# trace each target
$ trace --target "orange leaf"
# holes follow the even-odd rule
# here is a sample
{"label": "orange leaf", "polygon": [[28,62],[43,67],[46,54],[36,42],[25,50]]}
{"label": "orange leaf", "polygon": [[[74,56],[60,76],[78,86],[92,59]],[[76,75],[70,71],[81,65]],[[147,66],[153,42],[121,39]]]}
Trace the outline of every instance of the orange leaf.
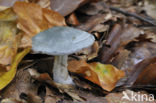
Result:
{"label": "orange leaf", "polygon": [[107,64],[107,65],[96,62],[92,63],[89,64],[84,61],[79,61],[73,60],[68,63],[68,68],[70,72],[78,73],[79,74],[85,78],[100,86],[104,89],[108,91],[111,91],[114,87],[115,89],[115,86],[117,82],[120,78],[124,77],[124,72],[111,65]]}

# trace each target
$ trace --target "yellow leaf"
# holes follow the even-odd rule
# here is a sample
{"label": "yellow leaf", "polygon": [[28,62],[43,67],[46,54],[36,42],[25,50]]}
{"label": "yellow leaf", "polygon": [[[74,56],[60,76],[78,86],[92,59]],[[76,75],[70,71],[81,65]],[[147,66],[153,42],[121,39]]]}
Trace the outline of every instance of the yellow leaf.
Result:
{"label": "yellow leaf", "polygon": [[119,70],[115,67],[113,65],[107,64],[107,65],[96,62],[92,63],[89,63],[89,64],[82,60],[80,61],[73,60],[68,63],[68,68],[70,72],[72,72],[77,73],[82,75],[79,76],[82,76],[87,79],[100,86],[104,89],[108,91],[111,91],[114,87],[115,89],[115,86],[118,80],[122,78],[125,75],[123,71]]}
{"label": "yellow leaf", "polygon": [[9,9],[6,9],[0,12],[0,21],[15,21],[17,17],[15,13],[13,12],[12,8],[7,8]]}
{"label": "yellow leaf", "polygon": [[26,54],[29,53],[30,49],[31,48],[27,48],[17,54],[14,60],[12,65],[11,66],[11,70],[7,72],[6,72],[2,75],[0,77],[0,90],[1,90],[9,84],[15,76],[16,72],[16,69],[19,63]]}
{"label": "yellow leaf", "polygon": [[12,64],[13,59],[15,56],[16,55],[18,46],[19,40],[18,40],[20,35],[16,35],[17,31],[18,32],[15,20],[16,15],[15,14],[11,8],[5,10],[0,12],[0,76],[4,70],[5,68],[5,72],[6,71],[10,69],[10,65]]}

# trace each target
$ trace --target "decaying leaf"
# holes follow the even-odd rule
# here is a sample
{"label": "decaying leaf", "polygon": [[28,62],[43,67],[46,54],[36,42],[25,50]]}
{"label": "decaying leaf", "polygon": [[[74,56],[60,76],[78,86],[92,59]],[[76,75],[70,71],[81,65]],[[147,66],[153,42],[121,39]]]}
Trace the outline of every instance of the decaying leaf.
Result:
{"label": "decaying leaf", "polygon": [[72,72],[77,73],[81,75],[85,78],[100,86],[104,89],[108,91],[111,91],[114,87],[115,89],[115,86],[117,82],[120,78],[124,77],[124,72],[120,70],[119,70],[113,66],[111,65],[105,65],[97,62],[96,64],[96,62],[88,64],[84,61],[79,61],[73,60],[68,63],[68,68],[70,72]]}
{"label": "decaying leaf", "polygon": [[21,52],[18,53],[13,60],[13,62],[11,66],[11,70],[10,70],[7,72],[6,72],[0,76],[0,90],[1,90],[7,85],[11,82],[14,77],[16,73],[16,69],[19,63],[22,59],[30,50],[30,48],[27,48],[25,49]]}

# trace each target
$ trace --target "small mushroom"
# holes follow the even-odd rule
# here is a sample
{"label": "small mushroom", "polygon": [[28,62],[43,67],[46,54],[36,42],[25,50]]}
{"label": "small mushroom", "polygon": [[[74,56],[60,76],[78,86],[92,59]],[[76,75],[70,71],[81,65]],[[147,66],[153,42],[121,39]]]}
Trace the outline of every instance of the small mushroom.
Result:
{"label": "small mushroom", "polygon": [[73,84],[73,81],[69,75],[67,67],[68,55],[79,51],[84,48],[91,46],[94,42],[94,36],[86,32],[76,29],[69,27],[54,27],[52,28],[51,28],[38,34],[32,38],[32,50],[37,53],[47,54],[49,55],[53,55],[55,56],[54,61],[53,73],[53,77],[54,81],[59,83],[66,84]]}

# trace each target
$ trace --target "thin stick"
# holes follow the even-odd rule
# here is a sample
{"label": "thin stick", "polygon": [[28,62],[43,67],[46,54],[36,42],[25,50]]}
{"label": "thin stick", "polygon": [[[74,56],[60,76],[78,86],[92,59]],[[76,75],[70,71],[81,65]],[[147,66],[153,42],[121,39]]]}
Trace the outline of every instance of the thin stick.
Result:
{"label": "thin stick", "polygon": [[155,24],[153,21],[147,19],[140,16],[135,13],[130,13],[128,12],[115,7],[110,6],[110,7],[107,6],[110,10],[118,12],[123,14],[127,16],[130,16],[135,17],[135,18],[148,23],[154,26],[156,26],[156,22]]}

